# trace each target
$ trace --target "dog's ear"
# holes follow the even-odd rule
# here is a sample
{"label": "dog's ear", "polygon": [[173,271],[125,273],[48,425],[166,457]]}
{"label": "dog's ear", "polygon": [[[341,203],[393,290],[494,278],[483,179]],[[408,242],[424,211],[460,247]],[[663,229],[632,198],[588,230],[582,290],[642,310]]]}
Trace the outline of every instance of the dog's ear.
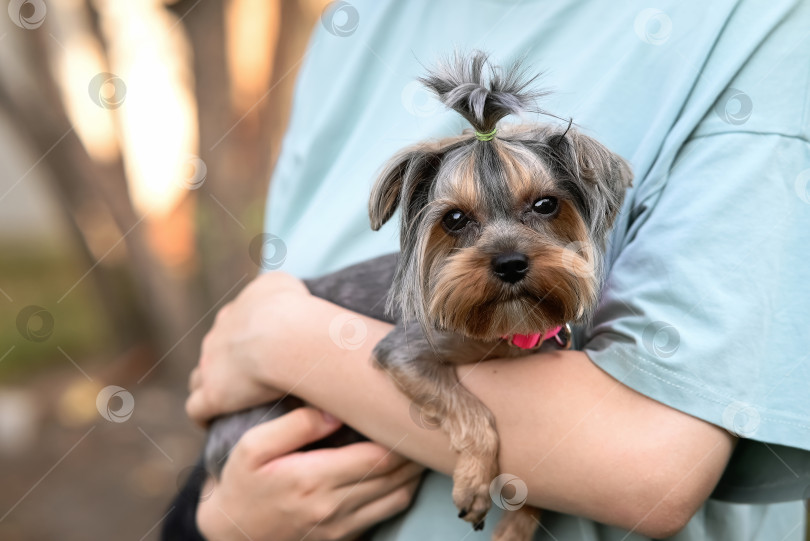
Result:
{"label": "dog's ear", "polygon": [[611,227],[623,203],[626,190],[632,185],[633,175],[630,165],[621,157],[608,149],[595,139],[572,129],[563,134],[553,136],[549,143],[556,161],[573,177],[585,200],[589,218],[589,225],[595,238],[603,238]]}
{"label": "dog's ear", "polygon": [[369,215],[372,229],[376,231],[389,220],[400,205],[407,209],[415,208],[422,199],[427,204],[427,190],[438,171],[441,161],[441,153],[424,145],[418,145],[406,149],[394,156],[385,166],[379,176],[372,190],[369,202]]}

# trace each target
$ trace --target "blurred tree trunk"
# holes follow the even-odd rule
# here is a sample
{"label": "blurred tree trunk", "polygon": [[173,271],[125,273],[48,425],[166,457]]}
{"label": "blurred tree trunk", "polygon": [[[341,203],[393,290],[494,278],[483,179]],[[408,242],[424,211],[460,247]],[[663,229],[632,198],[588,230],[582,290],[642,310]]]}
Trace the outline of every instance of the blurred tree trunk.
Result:
{"label": "blurred tree trunk", "polygon": [[[32,111],[10,97],[4,88],[0,85],[0,107],[10,119],[20,137],[40,156],[53,146],[52,150],[44,161],[48,172],[47,177],[60,203],[64,221],[69,227],[80,257],[79,266],[91,268],[96,262],[88,241],[88,233],[77,221],[76,217],[90,208],[99,208],[105,205],[97,193],[93,192],[82,179],[91,177],[94,164],[89,163],[89,157],[75,155],[79,146],[84,154],[84,149],[77,137],[70,129],[66,118],[62,123],[48,112],[40,110],[37,118],[32,123]],[[151,337],[151,329],[142,310],[133,309],[132,284],[123,284],[108,267],[102,264],[95,270],[91,282],[95,288],[98,299],[110,319],[110,325],[117,347],[124,350],[146,335]],[[105,220],[112,221],[112,216],[105,212]],[[63,135],[63,140],[56,144]]]}
{"label": "blurred tree trunk", "polygon": [[183,18],[193,50],[193,67],[198,114],[200,157],[207,166],[207,175],[204,185],[195,192],[197,199],[197,249],[200,260],[200,286],[206,291],[208,302],[217,300],[234,286],[245,274],[252,274],[248,252],[249,235],[240,212],[247,187],[262,173],[254,168],[249,156],[256,150],[256,143],[245,142],[245,147],[239,148],[240,139],[237,134],[243,129],[231,106],[226,49],[225,22],[225,3],[221,0],[207,0],[201,3],[183,0],[171,6]]}
{"label": "blurred tree trunk", "polygon": [[[149,247],[147,239],[146,217],[138,217],[129,198],[126,174],[120,156],[112,162],[94,161],[89,155],[70,124],[55,80],[50,70],[51,65],[45,33],[27,31],[23,36],[27,65],[36,87],[23,93],[0,83],[0,105],[49,170],[48,178],[63,204],[85,264],[93,270],[86,279],[95,285],[100,302],[111,320],[111,328],[119,348],[124,349],[144,340],[152,344],[157,356],[173,351],[176,356],[190,357],[194,344],[182,343],[181,339],[193,324],[193,314],[189,313],[184,291]],[[91,211],[98,217],[99,209],[105,209],[105,220],[114,222],[128,253],[128,268],[131,284],[122,283],[116,270],[102,262],[96,262],[89,247],[87,226],[75,218]],[[87,5],[87,19],[94,18]]]}
{"label": "blurred tree trunk", "polygon": [[[278,31],[268,38],[273,71],[250,107],[234,105],[228,62],[226,15],[227,0],[179,0],[167,7],[178,16],[187,32],[193,53],[194,91],[197,103],[200,157],[207,166],[207,178],[200,188],[189,192],[174,214],[194,214],[197,256],[185,276],[169,265],[150,243],[150,233],[172,225],[172,217],[139,216],[130,197],[127,174],[121,156],[109,161],[94,160],[72,128],[52,66],[53,35],[44,29],[20,33],[26,69],[34,84],[28,89],[12,79],[0,79],[0,107],[50,172],[47,178],[58,196],[86,268],[92,270],[85,279],[94,286],[120,350],[145,341],[153,345],[155,360],[167,358],[158,371],[182,379],[197,356],[201,337],[215,315],[217,307],[236,294],[258,270],[247,252],[251,239],[261,232],[265,193],[288,120],[295,78],[302,62],[311,29],[317,17],[310,3],[299,0],[276,0],[269,12]],[[124,266],[98,260],[91,247],[88,214],[108,229],[116,230],[128,255]],[[109,50],[90,0],[79,1],[76,5],[89,22],[91,36],[106,54]],[[118,111],[110,110],[114,122]],[[114,249],[114,241],[104,249]]]}
{"label": "blurred tree trunk", "polygon": [[299,0],[277,0],[280,19],[279,32],[271,38],[273,69],[267,86],[248,111],[235,110],[231,98],[226,51],[225,0],[211,0],[195,5],[195,0],[182,0],[171,7],[184,20],[194,52],[195,93],[197,98],[201,157],[208,167],[208,176],[204,185],[198,192],[198,248],[201,258],[201,280],[211,299],[217,299],[245,274],[254,276],[258,269],[248,255],[250,240],[262,231],[262,211],[271,172],[288,119],[295,77],[302,61],[314,17],[303,9]]}
{"label": "blurred tree trunk", "polygon": [[[61,107],[60,99],[47,68],[49,64],[40,36],[27,32],[28,46],[25,51],[37,84],[34,93],[17,94],[0,83],[0,107],[9,117],[18,133],[42,159],[48,171],[47,177],[61,203],[65,221],[69,224],[82,260],[80,264],[90,269],[96,262],[87,240],[89,234],[75,219],[89,208],[106,208],[105,220],[114,220],[115,210],[94,186],[99,183],[91,181],[99,175],[96,165],[87,154]],[[117,345],[123,349],[145,335],[153,337],[145,312],[137,307],[132,309],[133,302],[126,288],[122,288],[106,265],[101,264],[94,270],[91,283],[95,285],[99,300],[111,319],[111,326]],[[106,177],[111,184],[117,184],[121,179],[115,179],[115,171],[109,171]]]}

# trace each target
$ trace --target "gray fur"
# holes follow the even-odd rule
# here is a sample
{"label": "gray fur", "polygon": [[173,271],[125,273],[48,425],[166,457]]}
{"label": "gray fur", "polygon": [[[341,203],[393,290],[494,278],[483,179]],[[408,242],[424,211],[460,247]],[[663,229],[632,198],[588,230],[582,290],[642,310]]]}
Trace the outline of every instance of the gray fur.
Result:
{"label": "gray fur", "polygon": [[[379,320],[394,322],[385,312],[385,300],[392,283],[394,273],[398,260],[398,252],[378,257],[343,269],[319,278],[304,281],[312,294],[345,308]],[[217,418],[211,423],[205,445],[203,455],[205,467],[210,474],[218,478],[229,454],[240,438],[246,431],[260,423],[272,420],[302,406],[303,402],[291,395],[280,400]],[[323,444],[331,443],[335,446],[353,441],[359,441],[362,437],[348,429],[339,432]]]}
{"label": "gray fur", "polygon": [[300,406],[301,402],[296,399],[292,401],[279,401],[246,410],[230,415],[217,418],[210,425],[208,435],[204,449],[203,458],[205,468],[207,472],[218,477],[228,456],[243,434],[253,427],[261,423],[278,417]]}
{"label": "gray fur", "polygon": [[386,313],[385,306],[387,296],[393,282],[393,276],[398,265],[399,253],[392,253],[350,266],[317,279],[305,280],[305,283],[311,294],[329,301],[349,310],[360,313],[372,318],[393,323],[395,319]]}
{"label": "gray fur", "polygon": [[[401,209],[400,236],[403,264],[397,268],[386,309],[391,314],[398,312],[401,319],[417,321],[429,334],[432,324],[424,308],[430,294],[425,255],[427,234],[440,218],[441,210],[434,203],[444,195],[463,162],[470,157],[474,158],[478,188],[484,193],[488,208],[500,220],[517,220],[513,209],[509,208],[510,190],[503,165],[498,158],[492,142],[480,141],[470,133],[464,136],[417,144],[400,152],[386,164],[372,190],[369,205],[371,225],[375,231],[392,217],[397,207]],[[593,251],[595,271],[601,274],[601,249],[632,180],[632,172],[626,162],[594,139],[583,134],[575,128],[540,123],[528,126],[500,129],[495,138],[537,170],[549,172],[576,205],[589,227],[590,241],[598,249]],[[489,132],[504,116],[530,111],[554,116],[536,107],[536,100],[547,93],[530,87],[539,75],[529,76],[519,60],[505,70],[488,64],[488,57],[484,52],[476,51],[467,55],[459,53],[440,63],[420,80],[438,95],[442,102],[466,118],[478,132]]]}
{"label": "gray fur", "polygon": [[[564,274],[546,291],[529,290],[529,286],[501,283],[491,274],[490,263],[497,255],[519,250],[522,254],[561,253],[570,234],[593,248],[594,265],[599,264],[606,237],[633,176],[627,163],[600,143],[576,130],[549,124],[532,124],[499,130],[493,141],[480,141],[470,133],[433,142],[420,143],[400,152],[383,168],[368,201],[371,226],[376,231],[400,208],[400,253],[373,259],[306,283],[311,293],[346,308],[397,325],[373,350],[374,360],[418,407],[438,400],[440,423],[457,451],[465,450],[457,466],[453,497],[464,518],[479,528],[491,502],[485,489],[497,468],[498,439],[491,412],[457,382],[454,365],[529,354],[500,338],[505,334],[528,333],[518,327],[527,317],[532,330],[541,330],[570,321],[584,321],[596,303],[597,285]],[[469,56],[459,55],[430,72],[422,81],[479,131],[491,131],[504,116],[534,109],[534,100],[544,94],[529,88],[536,77],[529,77],[518,62],[505,71],[487,65],[487,55],[477,52]],[[231,448],[248,428],[297,407],[293,398],[215,420],[206,445],[205,458],[210,472],[218,474]],[[464,204],[475,207],[462,210],[472,216],[469,227],[436,240],[444,215]],[[532,214],[531,201],[550,195],[566,203],[567,222]],[[544,271],[556,278],[561,271],[540,256],[530,261],[536,284],[543,284]],[[453,318],[451,301],[475,314],[491,314],[492,321],[479,321],[479,317]],[[453,281],[467,273],[478,284],[467,294],[466,283]],[[484,306],[467,306],[464,301],[489,295]],[[462,255],[481,268],[457,268]],[[515,201],[520,190],[530,192],[528,202]],[[461,271],[448,278],[445,268]],[[510,172],[519,170],[519,178],[510,178]],[[558,287],[568,294],[553,294]]]}
{"label": "gray fur", "polygon": [[477,130],[485,133],[493,129],[499,120],[510,114],[533,111],[540,111],[536,105],[537,100],[548,93],[533,89],[531,85],[539,78],[540,74],[529,76],[521,61],[516,61],[505,70],[488,63],[488,55],[480,51],[474,51],[470,54],[464,54],[459,52],[439,63],[423,77],[419,79],[425,86],[434,91],[445,105],[461,114]]}
{"label": "gray fur", "polygon": [[[401,318],[415,320],[428,330],[431,326],[423,307],[429,294],[424,256],[428,231],[440,220],[441,210],[435,206],[436,199],[442,195],[464,159],[474,155],[476,166],[476,181],[490,204],[490,210],[517,223],[518,217],[513,210],[504,206],[509,196],[503,165],[494,153],[491,143],[478,141],[471,135],[464,138],[453,138],[429,144],[414,145],[395,156],[384,168],[373,188],[369,204],[369,210],[373,229],[378,229],[392,216],[398,206],[401,210],[400,237],[403,264],[397,268],[386,310],[401,312]],[[574,128],[568,129],[552,124],[538,124],[515,130],[501,130],[497,137],[499,142],[509,146],[513,154],[522,153],[526,162],[533,161],[535,169],[549,172],[556,179],[559,186],[575,204],[589,227],[590,240],[596,248],[603,248],[614,219],[622,204],[626,189],[632,184],[632,171],[624,160],[597,141]],[[600,250],[595,251],[597,273],[601,265]]]}

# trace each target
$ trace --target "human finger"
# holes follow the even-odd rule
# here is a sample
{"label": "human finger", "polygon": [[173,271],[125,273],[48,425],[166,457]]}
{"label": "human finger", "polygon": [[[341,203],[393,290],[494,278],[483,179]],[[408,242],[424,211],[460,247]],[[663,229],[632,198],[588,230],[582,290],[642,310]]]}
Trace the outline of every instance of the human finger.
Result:
{"label": "human finger", "polygon": [[340,499],[340,509],[345,512],[352,512],[368,504],[381,498],[400,487],[406,484],[420,479],[425,468],[417,463],[409,462],[390,473],[371,479],[367,479],[338,488],[335,493]]}
{"label": "human finger", "polygon": [[379,444],[372,442],[359,442],[341,447],[314,451],[307,459],[323,462],[326,468],[318,468],[318,474],[328,477],[331,485],[336,487],[355,484],[360,481],[386,475],[406,464],[409,460]]}
{"label": "human finger", "polygon": [[242,455],[254,468],[259,467],[275,458],[295,451],[308,444],[319,440],[338,429],[341,425],[340,421],[331,416],[311,407],[301,407],[277,418],[260,424],[245,432],[235,447],[232,454]]}
{"label": "human finger", "polygon": [[372,526],[392,517],[409,507],[419,486],[420,477],[398,487],[382,497],[370,502],[353,512],[346,515],[334,523],[332,527],[340,537],[348,537],[363,532]]}

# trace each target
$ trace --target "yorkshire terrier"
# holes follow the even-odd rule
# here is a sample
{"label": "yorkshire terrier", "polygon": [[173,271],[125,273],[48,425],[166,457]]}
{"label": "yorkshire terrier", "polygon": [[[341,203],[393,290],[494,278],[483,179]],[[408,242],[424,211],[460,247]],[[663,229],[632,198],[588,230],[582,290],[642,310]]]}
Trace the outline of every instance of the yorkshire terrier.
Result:
{"label": "yorkshire terrier", "polygon": [[[433,421],[449,435],[452,447],[459,454],[453,476],[453,499],[461,518],[481,530],[491,504],[490,485],[499,473],[499,440],[493,413],[458,381],[456,365],[525,355],[547,348],[570,346],[570,324],[585,323],[598,301],[602,256],[607,235],[633,178],[626,161],[568,123],[497,124],[509,114],[545,113],[534,105],[542,93],[530,89],[537,77],[528,77],[519,62],[504,70],[490,65],[485,54],[477,53],[457,55],[428,72],[420,81],[472,125],[472,129],[453,137],[419,143],[401,151],[384,168],[372,190],[369,205],[371,228],[377,230],[400,209],[400,252],[373,259],[305,283],[312,294],[362,314],[394,323],[396,327],[374,347],[373,360],[418,407],[428,410]],[[218,476],[230,450],[248,428],[300,406],[300,401],[290,398],[213,421],[204,453],[205,470]],[[530,540],[539,522],[539,510],[527,506],[506,513],[496,529],[494,540]],[[320,445],[340,445],[363,437],[347,428]],[[385,308],[378,301],[389,292]],[[200,475],[191,481],[201,485]]]}

